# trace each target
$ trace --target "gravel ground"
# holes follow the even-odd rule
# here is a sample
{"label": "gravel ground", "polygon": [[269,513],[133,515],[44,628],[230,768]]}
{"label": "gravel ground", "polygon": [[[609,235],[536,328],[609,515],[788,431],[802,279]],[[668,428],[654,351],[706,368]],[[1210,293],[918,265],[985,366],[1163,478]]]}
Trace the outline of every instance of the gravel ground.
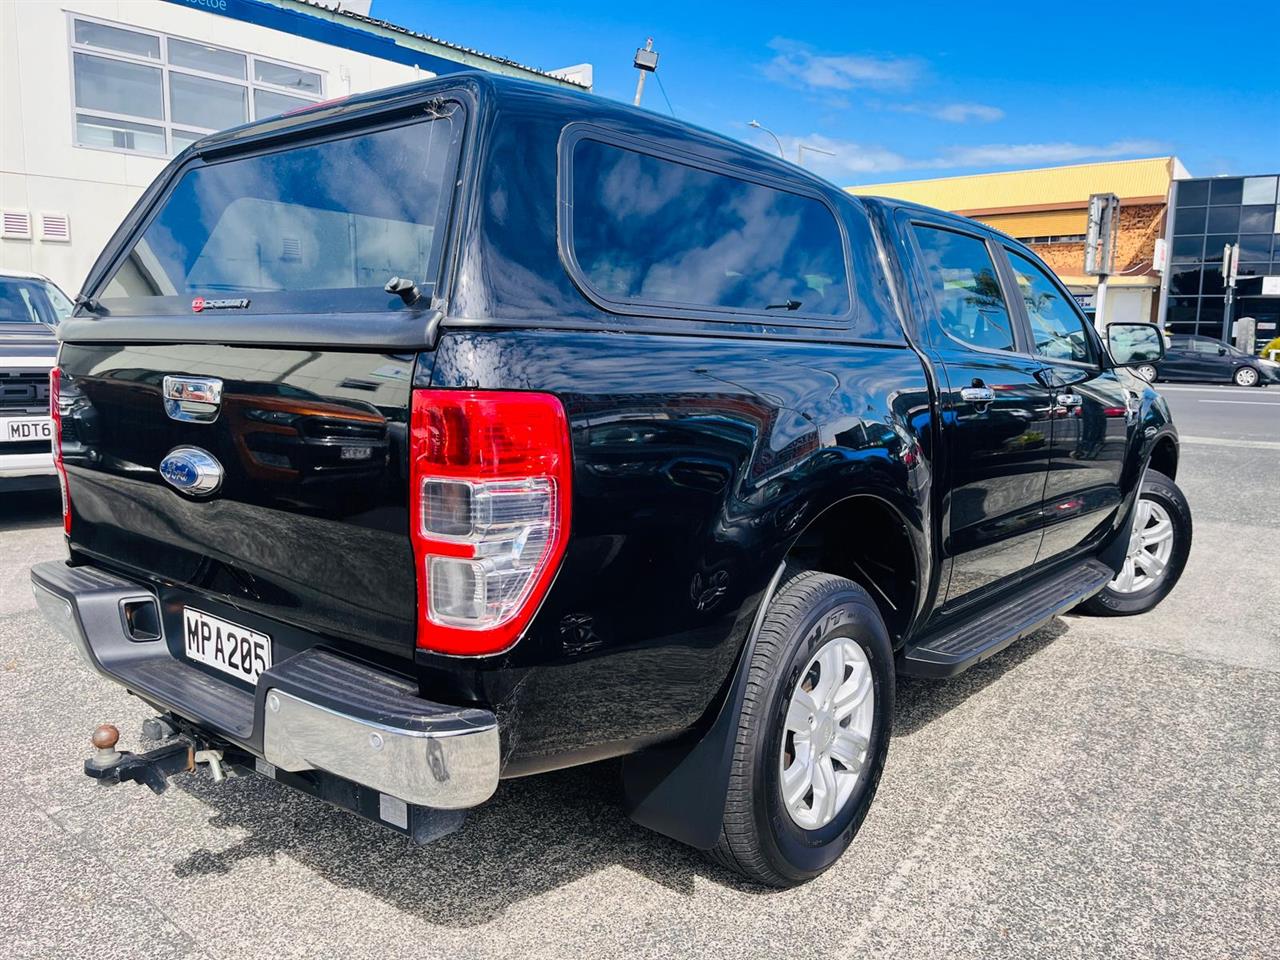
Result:
{"label": "gravel ground", "polygon": [[0,868],[8,908],[0,912],[0,957],[522,957],[853,957],[1276,957],[1280,932],[1280,620],[1272,605],[1280,563],[1280,516],[1275,509],[1280,443],[1243,447],[1187,443],[1180,479],[1196,514],[1195,544],[1183,583],[1158,611],[1130,619],[1059,618],[1028,639],[951,682],[900,681],[895,735],[877,801],[852,849],[830,873],[800,889],[778,893],[747,887],[683,847],[631,824],[619,807],[615,767],[605,764],[505,784],[459,833],[425,849],[264,779],[245,778],[217,786],[199,776],[182,777],[163,798],[133,786],[99,789],[79,772],[93,725],[110,720],[132,741],[148,709],[84,667],[38,618],[27,583],[27,566],[62,552],[56,497],[13,496],[0,511],[0,714],[0,801],[9,812]]}

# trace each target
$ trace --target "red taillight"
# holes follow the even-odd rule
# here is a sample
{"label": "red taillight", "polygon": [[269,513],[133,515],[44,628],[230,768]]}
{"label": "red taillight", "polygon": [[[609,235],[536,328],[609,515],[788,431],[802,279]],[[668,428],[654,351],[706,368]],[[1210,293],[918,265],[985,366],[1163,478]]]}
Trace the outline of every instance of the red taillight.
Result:
{"label": "red taillight", "polygon": [[571,464],[568,422],[561,401],[549,394],[493,391],[419,390],[413,392],[410,437],[411,533],[414,545],[418,590],[417,645],[422,648],[453,655],[489,655],[504,651],[518,640],[544,598],[562,559],[569,532]]}
{"label": "red taillight", "polygon": [[62,420],[60,404],[61,384],[61,369],[56,366],[50,369],[50,412],[53,423],[54,433],[52,448],[52,455],[60,486],[64,531],[68,536],[71,531],[71,514],[68,487],[62,452]]}

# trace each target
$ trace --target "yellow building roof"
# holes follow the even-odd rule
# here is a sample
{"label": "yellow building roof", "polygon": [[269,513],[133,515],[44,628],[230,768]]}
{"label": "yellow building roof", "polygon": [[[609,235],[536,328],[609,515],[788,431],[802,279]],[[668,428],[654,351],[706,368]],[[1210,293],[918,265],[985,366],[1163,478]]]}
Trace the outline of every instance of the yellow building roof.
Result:
{"label": "yellow building roof", "polygon": [[955,212],[993,211],[1007,209],[1032,211],[1086,205],[1092,193],[1114,193],[1122,199],[1167,198],[1175,161],[1172,156],[1085,164],[946,178],[852,186],[844,189],[854,194],[897,198]]}

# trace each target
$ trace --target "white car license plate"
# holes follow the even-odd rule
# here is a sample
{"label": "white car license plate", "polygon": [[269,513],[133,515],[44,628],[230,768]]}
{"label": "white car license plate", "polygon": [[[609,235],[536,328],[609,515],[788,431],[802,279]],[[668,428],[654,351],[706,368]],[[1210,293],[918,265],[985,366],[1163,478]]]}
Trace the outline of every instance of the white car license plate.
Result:
{"label": "white car license plate", "polygon": [[271,637],[239,625],[185,606],[183,611],[185,650],[188,657],[236,677],[256,684],[259,675],[272,666]]}
{"label": "white car license plate", "polygon": [[0,441],[7,442],[18,442],[44,440],[52,441],[54,435],[53,430],[52,419],[45,417],[27,417],[23,418],[13,418],[4,420],[4,429],[0,436]]}

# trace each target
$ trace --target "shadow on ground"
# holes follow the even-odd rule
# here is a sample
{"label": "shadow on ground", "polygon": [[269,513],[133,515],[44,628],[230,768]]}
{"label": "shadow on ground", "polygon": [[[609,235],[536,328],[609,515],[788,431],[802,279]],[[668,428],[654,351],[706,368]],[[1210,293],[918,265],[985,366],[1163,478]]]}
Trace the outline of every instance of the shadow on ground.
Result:
{"label": "shadow on ground", "polygon": [[52,523],[58,523],[61,518],[61,498],[56,480],[50,477],[50,484],[37,489],[25,489],[9,490],[0,484],[0,533],[25,529],[47,527]]}
{"label": "shadow on ground", "polygon": [[[178,779],[179,786],[214,810],[211,826],[244,832],[243,838],[220,850],[201,849],[180,860],[173,869],[179,878],[231,872],[240,861],[287,855],[339,887],[361,891],[429,923],[455,926],[484,924],[519,900],[530,898],[615,866],[622,866],[684,896],[692,895],[698,877],[747,893],[773,892],[749,884],[710,863],[696,851],[633,824],[624,812],[619,784],[619,762],[612,761],[501,783],[494,798],[471,813],[462,831],[423,847],[391,832],[261,777],[242,777],[217,786],[197,775]],[[1066,633],[1067,625],[1056,618],[1047,627],[951,681],[899,680],[895,733],[902,735],[918,732]]]}

